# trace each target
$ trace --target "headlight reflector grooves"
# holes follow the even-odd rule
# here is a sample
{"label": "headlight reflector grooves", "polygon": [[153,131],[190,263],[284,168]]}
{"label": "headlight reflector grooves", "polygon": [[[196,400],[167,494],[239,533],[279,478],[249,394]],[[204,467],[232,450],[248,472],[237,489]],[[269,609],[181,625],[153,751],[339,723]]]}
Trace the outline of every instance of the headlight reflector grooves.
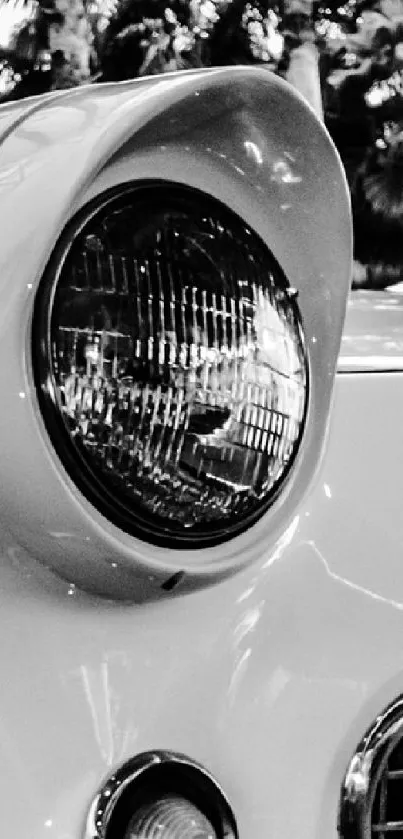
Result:
{"label": "headlight reflector grooves", "polygon": [[38,294],[35,313],[34,360],[43,415],[56,450],[84,494],[121,528],[155,542],[197,547],[224,540],[252,523],[269,506],[290,469],[301,439],[307,403],[308,368],[298,308],[280,268],[264,244],[239,218],[211,199],[177,186],[124,188],[83,211],[64,234],[50,262]]}

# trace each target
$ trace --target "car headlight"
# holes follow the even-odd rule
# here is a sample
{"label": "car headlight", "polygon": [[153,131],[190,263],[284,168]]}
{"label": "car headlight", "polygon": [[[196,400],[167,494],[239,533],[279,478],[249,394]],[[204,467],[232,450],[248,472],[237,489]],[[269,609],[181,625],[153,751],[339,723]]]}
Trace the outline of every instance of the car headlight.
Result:
{"label": "car headlight", "polygon": [[108,518],[123,529],[152,542],[185,547],[201,547],[217,543],[245,529],[272,503],[294,460],[301,439],[307,403],[308,366],[297,302],[277,262],[259,237],[221,203],[177,185],[123,186],[86,207],[65,231],[49,263],[37,297],[34,319],[34,365],[44,420],[57,453],[80,490]]}

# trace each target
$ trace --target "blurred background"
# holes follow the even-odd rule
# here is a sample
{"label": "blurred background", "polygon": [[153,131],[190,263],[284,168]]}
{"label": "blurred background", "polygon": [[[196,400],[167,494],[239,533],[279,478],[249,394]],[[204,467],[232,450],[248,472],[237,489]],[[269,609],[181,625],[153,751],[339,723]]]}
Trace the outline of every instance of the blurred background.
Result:
{"label": "blurred background", "polygon": [[146,75],[193,68],[237,64],[259,64],[289,80],[299,88],[325,122],[343,159],[352,195],[355,235],[354,287],[381,288],[403,281],[403,0],[349,0],[341,4],[335,0],[161,0],[0,0],[0,103],[72,86],[130,79]]}

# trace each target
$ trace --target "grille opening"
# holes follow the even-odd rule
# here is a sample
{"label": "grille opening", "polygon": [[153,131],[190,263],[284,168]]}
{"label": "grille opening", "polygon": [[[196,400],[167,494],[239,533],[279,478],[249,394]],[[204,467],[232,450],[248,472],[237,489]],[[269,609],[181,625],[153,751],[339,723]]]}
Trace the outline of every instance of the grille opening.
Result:
{"label": "grille opening", "polygon": [[374,797],[371,815],[371,836],[375,839],[384,835],[403,836],[403,739],[400,739],[395,746],[384,758],[380,765],[374,791]]}
{"label": "grille opening", "polygon": [[403,737],[397,744],[389,756],[388,763],[388,771],[403,771]]}
{"label": "grille opening", "polygon": [[372,837],[382,836],[384,832],[393,832],[403,836],[403,770],[400,778],[395,778],[387,772],[384,773],[380,782],[377,788],[372,811]]}
{"label": "grille opening", "polygon": [[378,715],[363,737],[350,761],[342,784],[338,825],[339,836],[343,839],[386,839],[387,837],[403,839],[403,696],[400,696]]}

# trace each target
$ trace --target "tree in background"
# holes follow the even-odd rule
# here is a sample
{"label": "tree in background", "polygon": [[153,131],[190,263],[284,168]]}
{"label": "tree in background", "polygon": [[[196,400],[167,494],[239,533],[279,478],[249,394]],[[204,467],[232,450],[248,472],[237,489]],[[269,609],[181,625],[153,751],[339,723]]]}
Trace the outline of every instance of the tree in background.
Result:
{"label": "tree in background", "polygon": [[[305,44],[320,48],[322,72],[326,63],[322,61],[323,54],[338,53],[338,42],[354,31],[364,4],[377,0],[348,0],[343,6],[337,6],[337,0],[321,5],[319,0],[27,0],[28,20],[17,32],[6,53],[0,56],[26,77],[34,70],[55,71],[45,78],[50,88],[82,83],[92,77],[97,69],[101,80],[122,79],[196,66],[213,66],[236,63],[262,63],[286,76],[294,53]],[[17,0],[0,0],[0,7],[13,4]],[[334,55],[332,55],[327,68],[333,69]],[[401,0],[383,0],[393,4]]]}
{"label": "tree in background", "polygon": [[[0,48],[0,68],[3,67],[3,98],[21,98],[50,90],[76,86],[89,81],[97,65],[97,53],[103,28],[107,25],[110,14],[114,7],[113,1],[103,0],[26,0],[26,17],[15,29],[8,44]],[[2,7],[15,5],[15,0],[0,0],[0,28]]]}
{"label": "tree in background", "polygon": [[403,3],[399,0],[382,0],[373,8],[364,7],[352,8],[344,25],[329,16],[329,25],[339,27],[331,48],[324,53],[323,92],[327,125],[340,152],[351,188],[355,239],[355,255],[353,283],[357,287],[382,288],[390,284],[403,281]]}
{"label": "tree in background", "polygon": [[138,0],[122,0],[108,27],[100,57],[104,79],[126,78],[192,67],[264,62],[275,69],[283,47],[283,40],[278,30],[280,8],[270,0],[175,0],[149,0],[145,3]]}
{"label": "tree in background", "polygon": [[109,23],[100,51],[99,57],[102,80],[121,80],[149,74],[156,74],[196,66],[202,66],[204,62],[199,50],[199,40],[203,38],[204,29],[197,30],[197,10],[195,3],[182,0],[147,0],[123,0],[118,6]]}

